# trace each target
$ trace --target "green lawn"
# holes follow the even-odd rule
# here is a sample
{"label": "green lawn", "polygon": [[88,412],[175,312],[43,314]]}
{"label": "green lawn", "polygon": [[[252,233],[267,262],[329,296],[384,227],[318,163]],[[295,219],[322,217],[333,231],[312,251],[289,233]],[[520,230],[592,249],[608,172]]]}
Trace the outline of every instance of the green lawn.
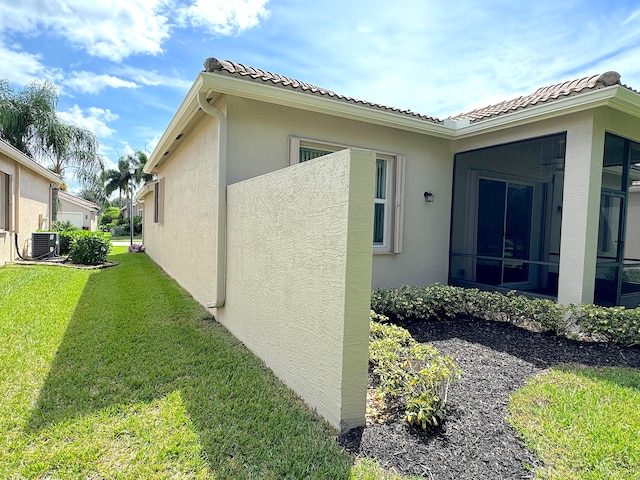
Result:
{"label": "green lawn", "polygon": [[45,266],[8,266],[0,269],[0,389],[0,478],[199,478],[325,478],[329,479],[350,478],[377,479],[385,476],[373,461],[356,462],[337,445],[334,431],[320,421],[251,354],[143,254],[125,254],[126,247],[118,247],[110,258],[121,265],[96,272]]}
{"label": "green lawn", "polygon": [[619,368],[580,368],[566,367],[549,370],[531,380],[513,396],[510,402],[511,421],[530,448],[545,462],[545,466],[536,473],[538,478],[565,480],[608,479],[640,479],[640,370]]}

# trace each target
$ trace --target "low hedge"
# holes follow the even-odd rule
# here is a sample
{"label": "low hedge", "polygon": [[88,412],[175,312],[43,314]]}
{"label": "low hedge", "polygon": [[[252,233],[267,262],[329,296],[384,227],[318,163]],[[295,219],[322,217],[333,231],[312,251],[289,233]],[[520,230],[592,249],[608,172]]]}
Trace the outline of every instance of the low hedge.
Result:
{"label": "low hedge", "polygon": [[371,308],[377,312],[397,320],[414,319],[435,320],[458,319],[472,319],[502,321],[540,332],[550,332],[578,339],[591,339],[611,341],[626,345],[640,344],[640,309],[626,309],[622,307],[607,308],[590,305],[562,306],[548,299],[530,298],[512,291],[505,294],[495,292],[436,284],[425,287],[418,287],[405,285],[396,289],[377,289],[372,292]]}

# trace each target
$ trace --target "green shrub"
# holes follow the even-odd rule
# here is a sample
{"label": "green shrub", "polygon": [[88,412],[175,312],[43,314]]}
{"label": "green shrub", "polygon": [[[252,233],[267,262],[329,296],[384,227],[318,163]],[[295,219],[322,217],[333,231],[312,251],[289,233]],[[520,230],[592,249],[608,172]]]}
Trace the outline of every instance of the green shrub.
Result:
{"label": "green shrub", "polygon": [[99,219],[99,223],[102,227],[113,223],[114,221],[117,222],[122,219],[120,209],[116,207],[109,207],[105,209],[103,214]]}
{"label": "green shrub", "polygon": [[604,307],[592,305],[579,305],[577,306],[571,306],[571,311],[572,319],[586,332],[590,335],[600,336],[604,336],[607,340],[626,345],[640,345],[640,308],[632,309],[627,309],[621,306],[613,307]]}
{"label": "green shrub", "polygon": [[404,420],[423,429],[440,425],[445,417],[445,408],[449,384],[461,376],[462,372],[451,358],[441,354],[432,346],[417,343],[406,329],[387,323],[379,323],[388,319],[371,311],[369,357],[378,384],[377,391],[388,410],[404,409]]}
{"label": "green shrub", "polygon": [[371,308],[381,314],[400,320],[411,319],[434,320],[443,320],[456,318],[498,321],[505,322],[536,331],[543,331],[575,337],[575,331],[570,331],[568,325],[575,324],[591,338],[602,339],[626,345],[640,345],[640,307],[635,309],[626,309],[622,307],[603,307],[591,305],[583,305],[564,307],[549,299],[529,298],[513,291],[503,294],[496,292],[435,284],[427,287],[402,286],[396,289],[377,289],[372,292]]}
{"label": "green shrub", "polygon": [[67,221],[57,220],[53,222],[51,230],[60,232],[63,231],[72,231],[79,230],[79,228],[74,225],[71,221]]}
{"label": "green shrub", "polygon": [[77,234],[72,243],[70,248],[69,257],[73,263],[88,265],[96,265],[105,262],[110,249],[110,235],[100,232],[81,231]]}
{"label": "green shrub", "polygon": [[458,318],[492,320],[508,322],[517,325],[524,325],[539,331],[551,331],[563,333],[565,329],[565,309],[551,300],[545,299],[531,299],[512,291],[505,294],[494,292],[443,285],[437,283],[424,288],[405,285],[397,289],[375,290],[372,294],[372,309],[383,314],[401,320],[412,318],[431,320],[441,320]]}

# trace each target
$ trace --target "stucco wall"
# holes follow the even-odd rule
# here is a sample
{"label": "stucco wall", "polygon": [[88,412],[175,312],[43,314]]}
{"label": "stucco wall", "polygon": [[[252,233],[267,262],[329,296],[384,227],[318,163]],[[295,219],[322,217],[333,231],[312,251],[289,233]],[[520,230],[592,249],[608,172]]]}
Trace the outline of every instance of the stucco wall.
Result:
{"label": "stucco wall", "polygon": [[[394,129],[334,117],[231,96],[228,101],[229,134],[227,179],[229,184],[288,166],[288,137],[292,136],[405,156],[405,169],[403,249],[401,254],[374,254],[372,282],[374,287],[391,287],[407,283],[424,285],[436,282],[446,283],[448,270],[449,231],[453,158],[450,149],[449,141]],[[436,200],[432,203],[426,203],[422,194],[430,190]]]}
{"label": "stucco wall", "polygon": [[14,232],[18,232],[18,242],[21,254],[30,256],[30,241],[32,233],[41,228],[48,228],[48,223],[39,226],[39,219],[49,219],[50,192],[49,180],[21,165],[4,155],[0,153],[0,171],[12,176],[13,192],[11,217],[12,221],[10,231],[0,232],[0,265],[16,258],[14,238]]}
{"label": "stucco wall", "polygon": [[215,292],[215,252],[216,198],[215,192],[217,183],[216,172],[218,145],[216,120],[209,116],[203,116],[197,126],[183,137],[172,154],[171,161],[161,164],[156,176],[164,182],[164,198],[162,199],[164,211],[163,222],[154,223],[154,193],[145,196],[144,220],[143,225],[146,250],[153,260],[157,263],[182,286],[191,293],[196,300],[204,305],[212,300]]}
{"label": "stucco wall", "polygon": [[371,234],[373,226],[374,152],[346,150],[328,156],[228,186],[228,213],[227,298],[224,307],[216,309],[215,317],[253,351],[288,385],[333,425],[343,430],[363,424],[366,394],[368,347],[368,318],[371,283]]}

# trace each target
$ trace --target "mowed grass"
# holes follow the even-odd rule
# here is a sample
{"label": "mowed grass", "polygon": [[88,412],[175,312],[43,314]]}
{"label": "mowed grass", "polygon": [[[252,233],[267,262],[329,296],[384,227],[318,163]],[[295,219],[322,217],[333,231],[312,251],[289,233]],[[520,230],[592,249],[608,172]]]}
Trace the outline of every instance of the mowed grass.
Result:
{"label": "mowed grass", "polygon": [[127,254],[122,246],[109,258],[121,264],[98,272],[43,266],[8,266],[0,269],[0,391],[0,478],[116,478],[121,479],[158,478],[296,478],[388,478],[373,461],[356,462],[335,442],[335,432],[316,416],[198,304],[142,254]]}
{"label": "mowed grass", "polygon": [[601,479],[640,479],[640,370],[620,368],[590,368],[564,367],[549,370],[531,380],[512,397],[510,403],[511,421],[527,444],[546,464],[537,472],[537,478],[570,480]]}

